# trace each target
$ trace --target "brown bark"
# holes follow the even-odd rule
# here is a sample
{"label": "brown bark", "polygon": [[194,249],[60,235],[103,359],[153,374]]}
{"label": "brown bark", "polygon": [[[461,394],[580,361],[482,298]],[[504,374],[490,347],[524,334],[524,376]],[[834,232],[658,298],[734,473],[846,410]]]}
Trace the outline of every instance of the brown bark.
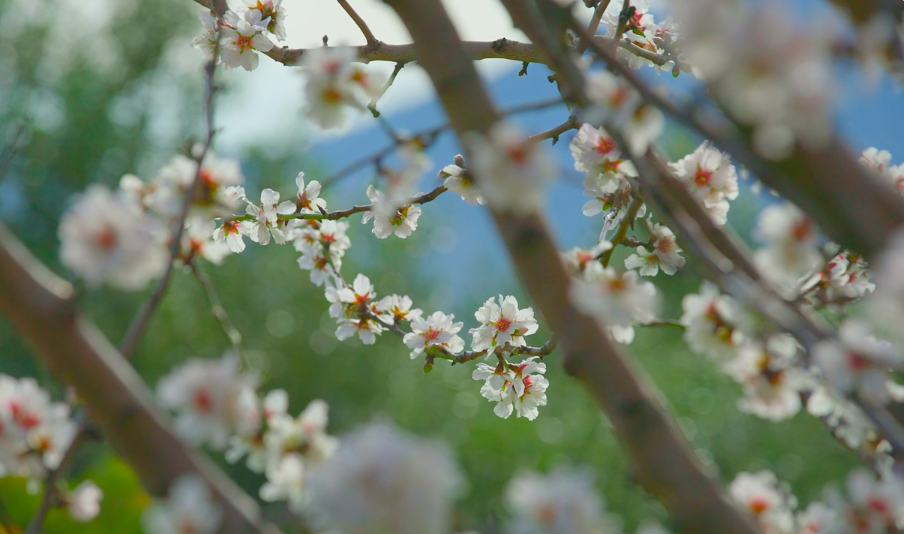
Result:
{"label": "brown bark", "polygon": [[[552,329],[559,335],[565,354],[565,369],[585,384],[609,417],[621,442],[631,457],[639,482],[664,503],[682,530],[697,533],[755,533],[757,528],[725,499],[712,477],[706,473],[673,423],[655,398],[651,384],[612,344],[601,325],[578,312],[567,299],[569,279],[544,220],[538,215],[520,218],[494,211],[493,216],[522,280]],[[469,131],[486,132],[498,117],[468,53],[438,0],[388,0],[411,32],[417,51],[417,59],[431,78],[455,130],[460,136]]]}
{"label": "brown bark", "polygon": [[79,310],[74,299],[72,286],[52,273],[32,255],[4,226],[0,225],[0,310],[18,333],[32,345],[36,354],[58,380],[75,388],[80,399],[87,407],[91,419],[98,424],[113,447],[133,468],[148,491],[157,496],[165,495],[174,480],[183,474],[197,473],[204,477],[224,508],[223,534],[247,534],[279,531],[258,522],[259,511],[255,502],[241,491],[225,474],[175,436],[154,404],[152,394],[135,371],[96,327]]}

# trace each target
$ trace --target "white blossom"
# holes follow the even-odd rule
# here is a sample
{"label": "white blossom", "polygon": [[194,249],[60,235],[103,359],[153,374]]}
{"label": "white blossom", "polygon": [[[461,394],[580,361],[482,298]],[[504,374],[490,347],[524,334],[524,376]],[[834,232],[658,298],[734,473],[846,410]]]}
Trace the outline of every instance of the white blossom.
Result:
{"label": "white blossom", "polygon": [[223,64],[228,70],[241,67],[248,71],[256,69],[259,63],[257,52],[269,52],[275,45],[265,36],[269,22],[261,19],[262,10],[248,10],[243,18],[239,16],[234,12],[228,10],[224,16],[224,24],[221,30],[222,42],[222,49],[220,55]]}
{"label": "white blossom", "polygon": [[216,360],[191,359],[160,380],[157,386],[158,401],[165,407],[177,413],[174,430],[184,439],[194,444],[208,444],[216,449],[225,449],[230,436],[244,426],[257,424],[257,413],[244,411],[241,401],[243,392],[256,389],[257,381],[254,376],[244,375],[239,370],[239,360],[235,355],[228,355]]}
{"label": "white blossom", "polygon": [[78,196],[72,206],[62,216],[58,232],[61,243],[60,257],[63,263],[91,286],[97,286],[103,283],[125,290],[141,290],[150,281],[162,275],[166,268],[169,257],[165,242],[166,231],[159,221],[143,213],[139,207],[101,185],[91,185],[84,193]]}
{"label": "white blossom", "polygon": [[384,193],[375,189],[373,185],[369,185],[366,191],[368,197],[372,202],[375,208],[363,214],[362,223],[366,224],[373,218],[373,234],[380,239],[385,239],[394,233],[398,238],[408,238],[417,229],[417,222],[422,212],[420,207],[412,205],[403,206],[397,209],[392,217],[380,210],[376,209],[377,206],[385,206],[387,201]]}
{"label": "white blossom", "polygon": [[266,246],[272,237],[277,244],[284,244],[289,238],[284,229],[280,227],[278,215],[290,215],[294,213],[296,208],[295,203],[289,200],[279,203],[280,193],[268,188],[263,190],[261,194],[261,205],[256,205],[249,202],[245,212],[253,218],[251,229],[249,235],[252,240]]}
{"label": "white blossom", "polygon": [[100,503],[103,498],[103,491],[95,484],[89,480],[82,483],[78,486],[68,495],[64,498],[68,514],[76,521],[82,523],[86,523],[92,521],[100,512]]}
{"label": "white blossom", "polygon": [[454,315],[447,315],[439,310],[426,318],[418,316],[411,319],[411,332],[404,335],[403,342],[412,350],[410,358],[414,359],[434,346],[451,354],[456,354],[462,351],[464,347],[464,340],[456,334],[462,329],[463,322],[453,322]]}
{"label": "white blossom", "polygon": [[246,12],[257,11],[259,12],[255,19],[266,23],[265,27],[267,31],[275,35],[279,40],[284,41],[286,37],[285,23],[286,11],[282,4],[282,0],[244,0],[244,8]]}
{"label": "white blossom", "polygon": [[464,168],[464,158],[460,155],[455,155],[455,164],[445,166],[439,173],[439,178],[444,178],[443,185],[449,190],[461,196],[463,200],[473,205],[481,204],[485,204],[485,200],[481,194],[480,190],[474,182],[467,169]]}
{"label": "white blossom", "polygon": [[728,491],[730,497],[735,504],[756,521],[765,534],[792,534],[794,525],[794,518],[792,510],[796,505],[796,500],[784,484],[780,483],[773,473],[769,471],[761,471],[757,473],[742,472],[738,474],[729,486]]}
{"label": "white blossom", "polygon": [[735,356],[746,340],[740,326],[742,318],[740,307],[732,297],[720,294],[716,286],[704,281],[698,294],[686,294],[681,302],[683,312],[680,322],[686,327],[684,338],[693,351],[721,359],[729,359]]}
{"label": "white blossom", "polygon": [[803,276],[810,274],[822,264],[822,257],[816,245],[816,230],[811,220],[793,204],[786,202],[768,206],[759,214],[755,236],[766,245],[755,252],[754,259],[764,276],[786,292],[793,288]]}
{"label": "white blossom", "polygon": [[214,241],[220,243],[225,243],[233,253],[241,253],[245,248],[245,244],[243,239],[243,235],[250,235],[253,230],[253,224],[249,221],[228,221],[224,220],[220,227],[215,230],[213,234]]}
{"label": "white blossom", "polygon": [[726,224],[729,208],[729,201],[737,198],[739,193],[736,169],[731,163],[728,155],[711,146],[709,142],[705,141],[695,150],[677,162],[669,164],[676,177],[686,185],[693,195],[710,215],[716,224],[721,225]]}
{"label": "white blossom", "polygon": [[497,209],[523,215],[539,210],[542,204],[544,186],[556,175],[555,164],[541,143],[527,143],[525,138],[515,126],[502,120],[493,125],[486,136],[472,132],[463,141],[469,146],[472,156],[472,168],[478,179],[483,196],[491,206]]}
{"label": "white blossom", "polygon": [[610,250],[614,247],[610,241],[603,240],[590,249],[583,249],[576,247],[569,251],[561,254],[562,259],[566,267],[572,275],[578,275],[582,273],[588,264],[598,260],[604,252]]}
{"label": "white blossom", "polygon": [[326,210],[327,205],[326,200],[319,197],[322,187],[319,181],[312,180],[305,184],[304,173],[300,172],[297,176],[295,181],[298,191],[296,203],[299,213],[319,213]]}
{"label": "white blossom", "polygon": [[531,357],[518,364],[500,362],[497,366],[493,367],[480,362],[472,374],[473,380],[484,381],[480,394],[488,400],[497,403],[493,413],[502,418],[507,418],[514,413],[533,421],[539,414],[538,407],[547,404],[546,391],[549,385],[548,380],[543,375],[546,370],[546,365],[538,360],[538,357]]}
{"label": "white blossom", "polygon": [[324,46],[307,51],[302,58],[302,66],[307,76],[305,87],[305,94],[307,101],[307,116],[322,128],[340,128],[346,124],[345,107],[349,106],[363,110],[362,98],[372,98],[380,94],[384,80],[382,75],[366,71],[362,66],[353,63],[357,53],[353,47],[328,47]]}
{"label": "white blossom", "polygon": [[588,70],[585,74],[587,96],[596,107],[587,116],[592,119],[602,119],[607,123],[619,128],[624,136],[630,152],[637,156],[642,155],[647,149],[650,143],[660,136],[666,122],[661,111],[644,101],[637,92],[622,79],[618,78],[608,71]]}
{"label": "white blossom", "polygon": [[306,469],[300,454],[296,453],[290,453],[269,464],[266,471],[267,481],[260,487],[260,498],[268,502],[287,501],[291,510],[296,513],[302,513],[307,499],[305,484]]}
{"label": "white blossom", "polygon": [[[583,124],[569,146],[575,162],[575,169],[586,173],[584,194],[599,199],[605,195],[615,193],[628,178],[638,176],[632,162],[623,159],[612,138],[603,128],[598,129],[589,124]],[[594,209],[591,201],[584,205],[584,214],[589,216],[598,213],[603,209]]]}
{"label": "white blossom", "polygon": [[481,351],[509,344],[513,347],[518,347],[526,345],[525,336],[535,333],[539,327],[532,308],[519,309],[517,299],[513,296],[498,296],[498,305],[493,298],[488,299],[475,313],[475,318],[482,326],[468,330],[472,337],[472,350]]}
{"label": "white blossom", "polygon": [[445,534],[449,526],[452,500],[462,487],[462,478],[448,451],[444,446],[406,434],[388,424],[372,423],[346,437],[332,458],[312,469],[309,479],[312,511],[327,525],[347,534]]}
{"label": "white blossom", "polygon": [[187,259],[195,256],[199,256],[216,265],[220,265],[225,257],[232,252],[226,239],[216,240],[215,221],[198,216],[187,221],[182,240],[182,258]]}
{"label": "white blossom", "polygon": [[214,501],[204,480],[199,475],[183,475],[172,484],[167,499],[155,502],[145,509],[142,518],[142,524],[146,534],[214,534],[221,524],[223,513],[222,507]]}
{"label": "white blossom", "polygon": [[585,313],[601,320],[609,329],[614,339],[622,343],[632,343],[634,335],[633,325],[637,323],[646,323],[654,320],[659,309],[660,297],[652,283],[648,282],[638,282],[637,272],[631,271],[620,273],[611,268],[604,268],[600,262],[592,262],[587,265],[581,276],[573,280],[569,288],[569,296],[572,302]]}
{"label": "white blossom", "polygon": [[512,516],[508,532],[515,534],[615,534],[620,532],[617,521],[605,512],[603,500],[594,487],[593,480],[586,471],[560,468],[547,475],[531,472],[520,472],[510,481],[505,490],[505,502]]}
{"label": "white blossom", "polygon": [[422,310],[416,308],[412,308],[413,302],[410,297],[402,295],[390,295],[382,298],[379,304],[380,309],[384,310],[391,315],[395,323],[399,323],[403,321],[411,321],[422,316]]}
{"label": "white blossom", "polygon": [[888,371],[892,369],[901,368],[904,363],[899,353],[890,343],[874,338],[865,325],[854,320],[847,320],[841,326],[838,332],[838,339],[822,341],[813,350],[813,359],[833,387],[842,394],[856,394],[868,402],[883,404],[890,400]]}
{"label": "white blossom", "polygon": [[652,245],[650,249],[645,246],[638,246],[635,253],[628,257],[625,261],[625,268],[630,270],[637,269],[641,276],[654,276],[661,270],[668,275],[674,275],[678,269],[684,265],[685,259],[679,254],[683,251],[677,244],[674,233],[668,228],[658,223],[653,223],[647,218],[647,224],[651,235]]}

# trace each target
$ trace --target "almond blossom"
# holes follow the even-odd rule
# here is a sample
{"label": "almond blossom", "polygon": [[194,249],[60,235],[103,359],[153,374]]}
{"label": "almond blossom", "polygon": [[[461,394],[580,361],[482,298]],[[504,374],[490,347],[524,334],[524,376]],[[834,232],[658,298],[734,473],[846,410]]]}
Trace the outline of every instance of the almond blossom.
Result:
{"label": "almond blossom", "polygon": [[70,516],[76,521],[82,523],[86,523],[92,521],[100,512],[100,503],[103,498],[103,491],[95,484],[89,480],[82,483],[78,486],[70,493],[64,497],[65,505]]}
{"label": "almond blossom", "polygon": [[220,265],[225,257],[232,252],[225,238],[221,240],[216,239],[215,225],[214,221],[200,217],[195,217],[186,222],[186,226],[182,240],[182,258],[187,259],[195,256],[199,256],[213,264]]}
{"label": "almond blossom", "polygon": [[446,315],[440,310],[425,318],[419,316],[411,318],[411,332],[404,335],[403,341],[412,351],[410,356],[413,360],[425,352],[429,352],[431,348],[435,347],[450,354],[456,354],[464,350],[464,340],[456,334],[462,329],[463,322],[452,322],[455,315]]}
{"label": "almond blossom", "polygon": [[412,308],[413,302],[410,297],[402,295],[390,295],[383,298],[379,303],[379,307],[387,313],[391,315],[396,324],[406,321],[411,321],[422,316],[422,310],[416,308]]}
{"label": "almond blossom", "polygon": [[691,192],[718,225],[724,225],[727,220],[727,214],[730,208],[728,201],[736,199],[739,193],[736,169],[731,163],[728,155],[711,146],[709,142],[705,141],[695,150],[677,162],[668,164],[676,177],[685,184]]}
{"label": "almond blossom", "polygon": [[755,234],[759,240],[764,243],[764,247],[755,251],[754,260],[764,276],[785,293],[791,293],[802,277],[810,274],[822,264],[822,256],[817,246],[816,228],[811,220],[793,204],[786,202],[768,206],[760,213]]}
{"label": "almond blossom", "polygon": [[221,60],[225,68],[230,69],[241,67],[248,71],[256,69],[259,63],[257,52],[269,52],[274,46],[264,33],[271,22],[261,19],[262,10],[253,9],[246,12],[244,18],[231,11],[227,11],[223,18],[224,22],[221,32],[223,45],[220,54]]}
{"label": "almond blossom", "polygon": [[472,166],[483,196],[491,206],[497,209],[523,215],[539,210],[542,204],[542,197],[545,186],[556,174],[555,164],[541,143],[528,143],[518,128],[508,122],[500,121],[494,124],[486,136],[472,132],[464,140],[472,155]]}
{"label": "almond blossom", "polygon": [[894,166],[890,165],[891,159],[891,154],[885,150],[880,150],[873,147],[864,150],[860,159],[860,163],[873,170],[879,174],[881,178],[897,189],[900,193],[904,194],[904,163]]}
{"label": "almond blossom", "polygon": [[904,484],[894,475],[878,478],[866,469],[860,468],[851,472],[846,480],[847,499],[836,493],[830,495],[830,503],[840,512],[841,526],[852,532],[880,533],[893,531],[904,519]]}
{"label": "almond blossom", "polygon": [[518,347],[526,345],[525,336],[535,333],[539,327],[532,308],[519,309],[517,299],[513,296],[506,296],[498,295],[498,305],[493,298],[488,299],[475,313],[475,318],[482,326],[468,330],[472,337],[472,350],[480,351],[507,345]]}
{"label": "almond blossom", "polygon": [[245,244],[243,238],[244,235],[250,235],[253,229],[253,223],[249,221],[230,221],[224,220],[221,225],[214,232],[212,236],[215,242],[221,243],[225,243],[233,253],[241,253],[245,248]]}
{"label": "almond blossom", "polygon": [[319,181],[312,180],[305,184],[304,173],[300,172],[297,176],[295,181],[298,191],[296,202],[296,206],[299,213],[320,213],[326,210],[327,204],[325,199],[319,197],[322,188]]}
{"label": "almond blossom", "polygon": [[464,168],[464,157],[460,154],[455,156],[454,160],[454,164],[446,166],[439,171],[439,177],[444,178],[443,185],[447,189],[461,196],[463,200],[473,205],[482,204],[486,202],[479,189],[474,182],[467,169]]}
{"label": "almond blossom", "polygon": [[448,450],[440,444],[404,433],[392,425],[383,423],[372,423],[343,438],[342,443],[332,458],[312,469],[308,480],[311,499],[310,509],[325,525],[347,534],[445,534],[450,525],[452,501],[462,488],[462,477]]}
{"label": "almond blossom", "polygon": [[238,356],[228,355],[216,360],[192,359],[178,367],[160,380],[157,386],[157,394],[160,404],[176,413],[175,430],[184,439],[194,444],[208,444],[215,449],[225,449],[232,434],[240,432],[246,427],[258,424],[258,414],[253,404],[248,411],[242,408],[248,405],[242,402],[242,396],[256,389],[257,379],[253,376],[240,373]]}
{"label": "almond blossom", "polygon": [[365,109],[360,99],[373,98],[380,95],[385,77],[375,73],[367,72],[362,66],[353,64],[357,54],[353,47],[323,47],[308,50],[301,60],[306,73],[305,94],[307,102],[307,116],[322,128],[340,128],[346,125],[347,120],[345,111],[347,106],[359,109]]}
{"label": "almond blossom", "polygon": [[729,486],[728,491],[731,500],[754,520],[762,529],[765,534],[783,534],[793,532],[794,522],[793,510],[796,505],[796,500],[784,484],[780,483],[773,473],[769,471],[761,471],[757,473],[742,472],[738,474]]}
{"label": "almond blossom", "polygon": [[833,387],[842,394],[854,394],[871,403],[884,404],[890,400],[888,371],[892,369],[900,369],[904,363],[899,353],[890,343],[874,338],[865,325],[854,320],[847,320],[840,326],[838,339],[822,341],[813,348],[813,359]]}
{"label": "almond blossom", "polygon": [[742,312],[739,306],[733,298],[727,295],[721,295],[717,287],[709,282],[703,282],[699,294],[687,294],[682,300],[682,315],[680,321],[686,327],[684,338],[692,350],[719,359],[728,360],[735,356],[746,340],[741,328]]}
{"label": "almond blossom", "polygon": [[165,500],[156,501],[144,510],[142,524],[146,534],[213,534],[218,531],[223,517],[223,511],[221,505],[214,501],[206,483],[199,475],[184,475],[173,483]]}
{"label": "almond blossom", "polygon": [[267,480],[260,488],[260,498],[267,502],[287,501],[290,510],[297,514],[304,512],[307,496],[305,484],[306,480],[306,468],[300,453],[289,453],[269,464],[266,471]]}
{"label": "almond blossom", "polygon": [[218,41],[218,34],[217,30],[218,24],[217,20],[213,15],[210,10],[205,10],[199,13],[199,18],[203,27],[203,33],[195,37],[191,42],[191,46],[198,48],[205,52],[208,57],[212,56]]}
{"label": "almond blossom", "polygon": [[652,246],[649,250],[646,246],[638,246],[635,253],[628,257],[625,261],[625,268],[630,270],[637,269],[641,276],[655,276],[661,270],[668,275],[674,275],[678,269],[684,265],[685,260],[680,254],[683,250],[677,245],[675,235],[669,228],[657,223],[652,223],[650,219],[646,219],[651,236]]}
{"label": "almond blossom", "polygon": [[62,263],[93,287],[105,283],[123,290],[133,291],[142,289],[152,280],[162,275],[167,265],[169,256],[165,241],[166,231],[159,221],[143,213],[138,206],[102,185],[90,185],[85,192],[77,196],[75,202],[62,216],[58,232],[61,244],[60,255]]}
{"label": "almond blossom", "polygon": [[32,486],[49,470],[55,469],[76,433],[76,423],[71,419],[69,406],[64,403],[53,402],[47,392],[40,388],[36,381],[30,378],[16,379],[0,373],[0,441],[0,476],[23,476],[29,478]]}
{"label": "almond blossom", "polygon": [[290,238],[280,226],[278,215],[294,215],[296,207],[294,202],[289,200],[279,203],[280,193],[268,188],[262,191],[260,205],[256,205],[249,202],[245,212],[253,218],[249,235],[252,240],[262,245],[267,245],[272,237],[277,244],[283,244]]}
{"label": "almond blossom", "polygon": [[[357,334],[363,343],[369,345],[375,343],[377,335],[381,334],[385,329],[381,321],[391,324],[393,319],[379,306],[373,286],[367,276],[358,273],[351,286],[338,287],[334,289],[335,304],[339,307],[331,307],[330,313],[333,317],[337,317],[339,326],[336,331],[336,335],[339,340],[347,339]],[[327,299],[331,298],[331,288],[327,286]]]}
{"label": "almond blossom", "polygon": [[[636,177],[637,173],[632,163],[622,158],[613,139],[602,128],[598,129],[589,124],[583,124],[570,144],[571,153],[575,161],[575,170],[586,172],[585,185],[585,195],[598,197],[616,192],[624,181],[631,177]],[[585,215],[593,215],[601,210],[592,210],[596,213],[588,213],[589,202],[584,209]],[[591,190],[593,194],[587,193]]]}
{"label": "almond blossom", "polygon": [[244,0],[244,6],[243,7],[246,12],[257,11],[260,13],[253,18],[266,22],[266,30],[276,36],[279,40],[284,41],[286,37],[285,23],[286,11],[282,4],[282,0]]}
{"label": "almond blossom", "polygon": [[510,481],[505,490],[505,500],[512,517],[508,531],[517,534],[596,534],[620,532],[618,521],[605,512],[604,502],[594,487],[593,480],[586,471],[560,468],[547,475],[531,472],[521,472]]}
{"label": "almond blossom", "polygon": [[661,111],[641,99],[639,94],[622,79],[607,71],[595,70],[587,70],[585,74],[587,96],[596,107],[587,114],[587,122],[604,122],[620,129],[631,154],[639,156],[646,151],[650,143],[661,135],[666,121]]}
{"label": "almond blossom", "polygon": [[561,254],[563,262],[570,273],[575,276],[580,275],[586,268],[589,263],[600,260],[599,259],[603,253],[614,248],[611,242],[603,240],[590,249],[583,249],[576,247],[569,251]]}
{"label": "almond blossom", "polygon": [[659,309],[660,297],[652,283],[648,282],[638,283],[637,273],[633,271],[620,273],[611,268],[604,268],[600,262],[592,262],[587,265],[580,277],[573,279],[569,289],[569,297],[572,303],[585,313],[601,320],[608,328],[614,339],[621,343],[632,343],[634,336],[633,324],[646,323],[654,320]]}
{"label": "almond blossom", "polygon": [[547,404],[546,391],[549,385],[548,381],[543,375],[546,371],[546,365],[538,361],[538,357],[531,357],[518,364],[510,364],[502,361],[494,367],[480,362],[472,374],[472,379],[485,382],[480,391],[482,396],[492,402],[497,402],[493,412],[501,418],[508,418],[514,413],[533,421],[539,414],[538,407]]}
{"label": "almond blossom", "polygon": [[371,184],[365,191],[375,208],[364,213],[361,223],[366,224],[372,219],[373,223],[372,233],[379,239],[385,239],[394,233],[398,237],[403,239],[409,237],[417,228],[417,222],[421,215],[422,211],[420,207],[412,205],[403,206],[397,209],[393,215],[388,215],[381,210],[377,210],[376,206],[385,206],[388,201],[384,193],[375,189]]}

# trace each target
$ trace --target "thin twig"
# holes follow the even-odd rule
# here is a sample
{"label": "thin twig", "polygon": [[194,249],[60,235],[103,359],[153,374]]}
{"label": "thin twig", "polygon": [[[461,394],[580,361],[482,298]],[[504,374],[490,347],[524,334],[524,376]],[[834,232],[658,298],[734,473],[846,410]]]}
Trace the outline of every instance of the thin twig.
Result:
{"label": "thin twig", "polygon": [[[131,356],[152,315],[161,301],[166,290],[181,248],[181,240],[190,208],[201,180],[202,163],[209,149],[215,133],[213,122],[214,106],[214,98],[216,91],[215,78],[216,66],[219,53],[219,37],[217,39],[209,60],[205,65],[206,83],[207,87],[205,105],[207,132],[205,143],[199,154],[195,157],[196,167],[195,175],[191,187],[186,191],[178,224],[169,251],[169,261],[166,269],[151,295],[133,319],[119,347],[120,354],[127,359]],[[69,461],[75,454],[87,435],[88,425],[87,421],[81,421],[78,425],[75,437],[69,444],[63,455],[63,460],[57,468],[48,472],[44,482],[45,490],[40,507],[30,522],[26,534],[39,534],[48,511],[54,505],[55,487],[56,482],[67,470]],[[222,25],[218,25],[218,36]]]}
{"label": "thin twig", "polygon": [[[321,181],[321,186],[325,188],[356,171],[371,164],[377,164],[397,150],[401,143],[396,142],[383,148],[374,153],[361,158],[347,165]],[[527,112],[543,110],[563,103],[560,97],[514,106],[503,112],[505,116]],[[450,124],[446,123],[413,135],[409,140],[416,140],[425,148],[430,146],[435,142],[439,135],[451,128]]]}
{"label": "thin twig", "polygon": [[169,261],[163,275],[156,285],[151,295],[130,324],[119,348],[120,352],[124,357],[129,358],[134,351],[151,317],[161,301],[168,287],[174,268],[175,262],[179,257],[185,225],[191,206],[201,182],[202,168],[203,162],[210,148],[215,134],[214,121],[214,112],[215,96],[217,89],[215,82],[216,63],[219,53],[219,38],[205,67],[207,91],[205,101],[206,129],[206,138],[201,150],[195,154],[196,171],[190,187],[186,190],[178,222],[170,245],[169,256]]}
{"label": "thin twig", "polygon": [[187,263],[192,273],[204,289],[207,299],[211,307],[211,312],[221,325],[225,335],[237,354],[241,356],[242,352],[242,337],[240,332],[234,325],[226,312],[221,300],[211,279],[200,267],[194,258]]}
{"label": "thin twig", "polygon": [[354,9],[347,0],[338,0],[338,2],[358,27],[364,36],[369,47],[374,48],[378,48],[381,43],[374,35],[364,20]]}
{"label": "thin twig", "polygon": [[[586,31],[591,35],[595,35],[604,13],[612,0],[602,0],[596,7]],[[588,43],[584,41],[580,41],[577,47],[577,51],[578,55],[582,55],[586,50],[588,46]]]}
{"label": "thin twig", "polygon": [[624,218],[621,221],[615,236],[610,240],[612,247],[602,253],[600,260],[604,267],[608,267],[609,262],[616,246],[622,243],[625,239],[629,228],[633,226],[635,220],[640,209],[643,205],[643,199],[638,196],[633,199],[629,206]]}
{"label": "thin twig", "polygon": [[378,95],[373,98],[367,107],[371,112],[375,118],[380,117],[380,113],[376,107],[378,101],[392,85],[400,71],[405,67],[405,63],[398,62],[395,66],[390,76]]}
{"label": "thin twig", "polygon": [[578,121],[575,118],[571,117],[561,124],[546,131],[528,137],[524,142],[528,144],[533,144],[541,142],[547,139],[552,139],[552,144],[555,145],[558,141],[560,135],[566,132],[579,127]]}
{"label": "thin twig", "polygon": [[58,465],[55,469],[49,470],[44,481],[44,492],[38,509],[30,521],[25,531],[25,534],[40,534],[46,516],[52,507],[58,504],[58,492],[57,483],[60,478],[68,469],[78,449],[87,436],[83,422],[80,422],[79,429],[70,443]]}
{"label": "thin twig", "polygon": [[9,169],[15,156],[19,149],[18,143],[20,138],[24,132],[27,124],[24,121],[19,123],[12,138],[4,149],[4,153],[0,158],[0,181],[2,181]]}

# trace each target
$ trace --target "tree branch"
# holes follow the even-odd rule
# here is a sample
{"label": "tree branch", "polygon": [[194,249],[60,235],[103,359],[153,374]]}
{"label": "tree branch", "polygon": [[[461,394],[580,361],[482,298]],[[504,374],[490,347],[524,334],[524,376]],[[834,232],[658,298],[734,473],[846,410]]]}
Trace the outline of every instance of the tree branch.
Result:
{"label": "tree branch", "polygon": [[115,450],[132,466],[148,491],[157,496],[164,495],[176,479],[187,473],[197,473],[204,478],[225,509],[221,534],[244,534],[276,532],[258,522],[259,511],[254,501],[247,496],[220,470],[180,440],[165,424],[163,416],[154,405],[153,396],[136,372],[76,306],[72,286],[52,273],[32,255],[4,226],[0,225],[0,310],[17,332],[33,346],[38,357],[61,382],[74,386],[79,397],[85,404],[91,419],[99,425]]}
{"label": "tree branch", "polygon": [[[537,215],[519,218],[494,211],[493,216],[521,278],[546,319],[563,340],[566,370],[585,384],[607,413],[621,442],[631,457],[642,485],[662,500],[681,528],[690,532],[753,534],[758,530],[724,498],[712,478],[705,473],[683,437],[655,399],[651,386],[614,347],[602,328],[596,321],[578,312],[566,298],[570,281],[544,221]],[[418,60],[430,76],[456,131],[460,136],[471,131],[486,132],[498,118],[468,53],[438,0],[388,0],[408,28],[418,48]]]}
{"label": "tree branch", "polygon": [[358,27],[364,36],[366,40],[368,47],[375,48],[380,48],[381,43],[374,35],[366,23],[352,7],[347,0],[337,0],[341,6]]}

